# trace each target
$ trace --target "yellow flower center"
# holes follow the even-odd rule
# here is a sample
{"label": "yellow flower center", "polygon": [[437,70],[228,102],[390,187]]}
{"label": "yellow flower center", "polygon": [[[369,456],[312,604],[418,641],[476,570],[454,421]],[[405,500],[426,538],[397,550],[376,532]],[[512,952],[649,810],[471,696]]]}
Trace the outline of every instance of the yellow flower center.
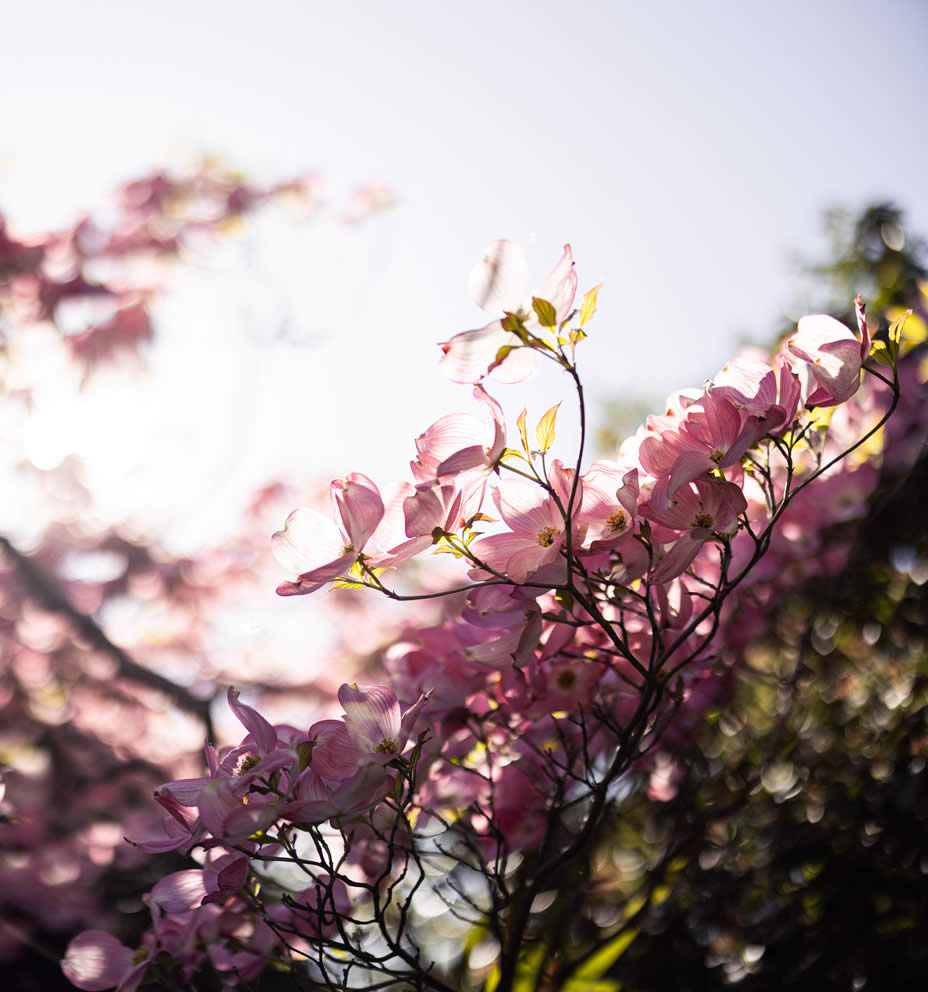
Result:
{"label": "yellow flower center", "polygon": [[246,754],[241,760],[238,766],[237,774],[240,776],[245,774],[253,768],[260,762],[260,758],[256,755],[250,754]]}
{"label": "yellow flower center", "polygon": [[399,750],[399,746],[397,740],[390,738],[384,738],[377,746],[375,749],[375,753],[388,754],[396,754]]}
{"label": "yellow flower center", "polygon": [[538,532],[537,539],[539,545],[543,547],[550,547],[554,542],[557,535],[561,533],[558,529],[552,526],[547,526]]}
{"label": "yellow flower center", "polygon": [[700,528],[711,528],[713,521],[712,515],[707,512],[704,511],[696,513],[690,526]]}
{"label": "yellow flower center", "polygon": [[624,529],[626,525],[626,515],[623,509],[619,509],[614,512],[608,517],[606,522],[610,530],[615,533]]}

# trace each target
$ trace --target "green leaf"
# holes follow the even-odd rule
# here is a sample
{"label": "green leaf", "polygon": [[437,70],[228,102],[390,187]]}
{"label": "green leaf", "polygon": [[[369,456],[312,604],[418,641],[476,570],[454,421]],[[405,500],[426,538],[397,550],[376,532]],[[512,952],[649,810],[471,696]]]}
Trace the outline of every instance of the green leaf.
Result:
{"label": "green leaf", "polygon": [[544,943],[540,943],[535,947],[520,954],[515,979],[513,983],[513,992],[534,992],[539,984],[538,979],[546,962],[548,953],[548,946]]}
{"label": "green leaf", "polygon": [[501,322],[502,329],[517,335],[521,342],[526,345],[530,343],[530,335],[522,319],[518,314],[506,313]]}
{"label": "green leaf", "polygon": [[329,589],[350,589],[355,590],[365,588],[365,584],[362,582],[340,578],[333,581]]}
{"label": "green leaf", "polygon": [[503,345],[499,349],[496,355],[491,369],[502,363],[505,359],[517,346]]}
{"label": "green leaf", "polygon": [[898,346],[901,341],[903,328],[906,322],[912,315],[913,311],[909,308],[892,322],[889,328],[889,338],[890,342],[894,343]]}
{"label": "green leaf", "polygon": [[310,764],[315,741],[310,740],[301,742],[298,744],[296,749],[298,758],[298,771],[301,772],[307,768]]}
{"label": "green leaf", "polygon": [[580,321],[581,327],[587,323],[592,317],[596,311],[598,291],[602,284],[600,283],[585,294],[582,301],[580,311]]}
{"label": "green leaf", "polygon": [[547,329],[551,329],[555,327],[557,323],[557,317],[555,309],[551,303],[544,299],[532,297],[532,306],[541,326]]}
{"label": "green leaf", "polygon": [[450,554],[459,559],[463,557],[462,552],[449,543],[447,536],[444,536],[432,547],[432,554],[440,554],[445,553]]}
{"label": "green leaf", "polygon": [[594,989],[616,988],[620,987],[618,982],[601,982],[602,976],[639,934],[637,928],[621,932],[582,964],[562,987],[563,992],[590,992]]}
{"label": "green leaf", "polygon": [[598,979],[594,980],[580,979],[571,979],[561,987],[564,992],[620,992],[623,983],[615,979]]}
{"label": "green leaf", "polygon": [[419,736],[416,744],[408,759],[409,763],[409,772],[410,780],[414,782],[418,764],[421,756],[422,748],[428,737],[428,731],[422,731]]}
{"label": "green leaf", "polygon": [[529,447],[526,426],[526,421],[527,409],[524,407],[517,419],[517,426],[520,436],[523,448],[527,456],[529,453]]}
{"label": "green leaf", "polygon": [[536,428],[536,438],[541,452],[544,453],[550,449],[555,440],[555,421],[560,402],[545,413],[539,422]]}
{"label": "green leaf", "polygon": [[884,341],[875,341],[871,347],[870,356],[879,363],[885,366],[892,367],[893,363],[893,357],[890,349]]}

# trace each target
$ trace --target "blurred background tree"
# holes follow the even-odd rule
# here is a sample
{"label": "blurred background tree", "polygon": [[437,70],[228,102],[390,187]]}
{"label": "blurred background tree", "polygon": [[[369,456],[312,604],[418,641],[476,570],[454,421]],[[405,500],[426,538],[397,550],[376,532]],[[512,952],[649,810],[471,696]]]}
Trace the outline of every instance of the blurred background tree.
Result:
{"label": "blurred background tree", "polygon": [[[140,836],[158,815],[151,789],[172,777],[201,774],[204,740],[223,741],[223,726],[214,727],[213,697],[232,682],[284,717],[319,701],[385,633],[368,609],[368,635],[343,642],[338,628],[352,616],[355,603],[343,594],[330,600],[323,625],[307,613],[286,616],[273,592],[279,572],[270,557],[269,536],[295,504],[327,491],[308,465],[290,457],[287,472],[275,472],[231,425],[257,392],[258,364],[277,340],[305,359],[309,313],[290,313],[285,291],[259,321],[216,273],[216,256],[236,245],[249,270],[257,267],[257,224],[292,233],[329,217],[360,239],[359,223],[388,205],[391,198],[380,185],[358,189],[346,203],[327,203],[313,174],[262,187],[211,159],[185,171],[157,171],[124,184],[106,202],[60,229],[25,236],[0,221],[0,474],[4,496],[0,517],[0,964],[5,989],[70,988],[57,963],[71,935],[85,927],[107,926],[136,944],[149,918],[140,898],[164,872],[186,865],[178,854],[144,855],[123,839]],[[201,312],[164,320],[164,302],[191,272],[213,309],[233,299],[219,338],[212,337]],[[227,398],[211,381],[230,374],[230,353],[239,354],[250,378],[236,396],[237,409],[221,409]],[[326,670],[333,650],[338,650],[339,671]]]}

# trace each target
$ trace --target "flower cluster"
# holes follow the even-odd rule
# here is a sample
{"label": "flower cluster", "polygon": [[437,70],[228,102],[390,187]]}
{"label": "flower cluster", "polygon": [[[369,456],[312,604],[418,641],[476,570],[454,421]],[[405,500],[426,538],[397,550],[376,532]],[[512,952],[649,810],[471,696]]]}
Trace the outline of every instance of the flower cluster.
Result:
{"label": "flower cluster", "polygon": [[[570,246],[533,296],[526,296],[527,266],[520,248],[495,241],[470,279],[475,301],[498,316],[483,328],[458,334],[442,345],[442,368],[453,380],[469,384],[490,418],[447,414],[418,436],[409,480],[387,499],[372,480],[357,472],[331,484],[332,515],[298,508],[272,540],[275,553],[290,575],[277,589],[284,597],[313,593],[330,583],[407,599],[385,581],[391,570],[428,551],[450,554],[465,568],[459,586],[439,592],[452,604],[438,624],[410,629],[382,657],[389,686],[342,685],[337,695],[345,716],[300,729],[273,725],[229,690],[229,705],[248,733],[239,745],[221,754],[207,748],[209,776],[166,783],[154,795],[166,814],[160,830],[134,841],[145,850],[205,850],[204,866],[162,879],[149,896],[159,920],[216,909],[262,921],[276,937],[272,947],[259,935],[249,953],[305,961],[313,980],[338,988],[345,961],[364,970],[371,987],[384,978],[411,981],[425,969],[410,921],[421,888],[477,927],[489,912],[509,916],[503,957],[513,969],[528,917],[513,907],[511,872],[519,865],[528,908],[552,871],[568,863],[599,823],[624,776],[655,770],[654,797],[672,793],[672,767],[653,755],[685,737],[685,727],[728,691],[727,666],[743,647],[744,627],[771,597],[831,562],[814,559],[816,533],[860,514],[875,481],[871,469],[847,456],[881,431],[899,401],[899,327],[891,331],[885,375],[871,362],[870,330],[859,300],[857,333],[825,315],[807,316],[774,356],[737,356],[700,390],[679,391],[622,446],[616,458],[584,465],[586,411],[575,355],[597,306],[597,286],[574,308],[577,283]],[[512,432],[484,380],[519,381],[547,359],[571,376],[580,406],[581,437],[572,458],[555,458],[557,406],[541,417],[531,443],[524,410]],[[87,990],[132,961],[130,951],[86,934],[69,951],[70,979]],[[308,887],[296,895],[274,872],[280,861],[297,867]],[[95,977],[75,964],[90,946],[103,962]],[[864,368],[880,386],[857,396]],[[154,929],[153,946],[177,955]]]}
{"label": "flower cluster", "polygon": [[148,854],[181,849],[202,851],[202,867],[168,874],[155,885],[147,899],[154,924],[143,947],[133,952],[104,931],[85,931],[71,943],[61,967],[76,987],[91,991],[116,986],[123,992],[135,989],[149,966],[157,967],[158,954],[166,951],[188,979],[205,966],[245,981],[261,972],[268,958],[281,952],[278,930],[311,936],[321,930],[320,908],[313,900],[315,886],[286,906],[278,906],[271,926],[255,910],[258,888],[250,867],[252,861],[268,861],[291,848],[287,831],[363,814],[391,793],[410,766],[411,734],[426,698],[422,697],[402,715],[396,695],[387,687],[344,684],[337,694],[345,712],[340,720],[322,720],[304,731],[285,725],[273,726],[252,707],[241,703],[235,689],[228,690],[228,705],[247,732],[238,745],[218,751],[207,745],[208,776],[171,781],[156,788],[153,795],[165,814],[159,824],[129,842]]}

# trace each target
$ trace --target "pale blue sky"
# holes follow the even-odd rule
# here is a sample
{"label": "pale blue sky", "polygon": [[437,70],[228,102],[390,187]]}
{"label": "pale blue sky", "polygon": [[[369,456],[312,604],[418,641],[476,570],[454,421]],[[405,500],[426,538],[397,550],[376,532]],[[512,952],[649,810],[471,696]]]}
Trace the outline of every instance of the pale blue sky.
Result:
{"label": "pale blue sky", "polygon": [[[839,202],[858,208],[873,197],[894,197],[908,210],[914,229],[927,232],[928,5],[920,0],[665,3],[421,2],[320,3],[309,0],[125,3],[31,0],[6,11],[0,44],[0,205],[24,227],[61,222],[129,175],[200,150],[214,152],[264,178],[315,169],[345,187],[378,178],[393,186],[401,205],[345,250],[355,273],[338,291],[356,296],[345,309],[321,300],[320,321],[333,335],[315,354],[308,392],[323,405],[348,387],[378,407],[377,428],[409,456],[410,439],[452,404],[467,407],[467,391],[445,385],[435,372],[435,342],[482,321],[465,292],[467,273],[491,238],[506,237],[525,243],[540,279],[570,241],[583,289],[603,280],[599,313],[584,355],[593,401],[642,393],[659,397],[675,386],[700,383],[729,357],[739,336],[766,336],[792,299],[794,253],[819,256],[821,208]],[[343,431],[326,450],[340,471],[366,467],[350,456],[371,430],[342,416]],[[327,252],[319,245],[307,254],[307,270]]]}

